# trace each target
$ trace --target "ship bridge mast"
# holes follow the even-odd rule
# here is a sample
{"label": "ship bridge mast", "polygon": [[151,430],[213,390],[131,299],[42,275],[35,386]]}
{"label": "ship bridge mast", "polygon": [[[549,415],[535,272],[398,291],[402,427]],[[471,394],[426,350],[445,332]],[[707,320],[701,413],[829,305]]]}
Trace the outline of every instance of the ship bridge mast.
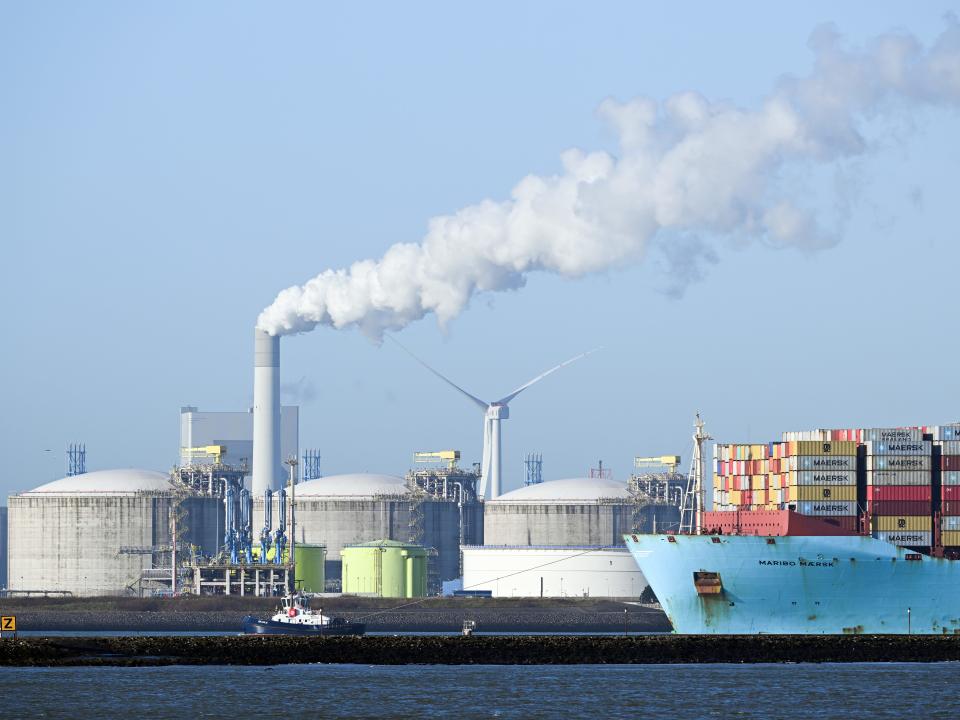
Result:
{"label": "ship bridge mast", "polygon": [[704,432],[705,425],[698,411],[695,419],[691,463],[681,509],[680,533],[693,534],[701,534],[703,530],[704,488],[704,476],[703,445],[705,441],[712,440],[712,436]]}

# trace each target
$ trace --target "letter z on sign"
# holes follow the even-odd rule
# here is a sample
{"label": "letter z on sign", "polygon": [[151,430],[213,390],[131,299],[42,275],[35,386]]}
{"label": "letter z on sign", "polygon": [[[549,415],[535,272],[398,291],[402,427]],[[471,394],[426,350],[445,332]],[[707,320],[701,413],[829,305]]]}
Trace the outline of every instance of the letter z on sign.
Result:
{"label": "letter z on sign", "polygon": [[0,631],[5,632],[16,632],[16,616],[2,616],[0,619]]}

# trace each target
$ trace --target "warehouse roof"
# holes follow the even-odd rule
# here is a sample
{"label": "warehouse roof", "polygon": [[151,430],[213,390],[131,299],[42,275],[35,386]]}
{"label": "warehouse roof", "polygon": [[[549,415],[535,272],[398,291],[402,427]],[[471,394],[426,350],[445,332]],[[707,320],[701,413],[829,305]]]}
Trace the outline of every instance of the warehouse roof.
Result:
{"label": "warehouse roof", "polygon": [[62,493],[75,494],[106,494],[171,491],[172,487],[167,474],[154,471],[138,469],[115,469],[90,472],[67,477],[47,483],[33,489],[29,493],[58,494]]}
{"label": "warehouse roof", "polygon": [[569,504],[590,503],[604,500],[629,499],[630,493],[625,483],[602,478],[570,478],[545,482],[527,486],[506,493],[495,499],[488,500],[487,503],[524,504],[556,503]]}
{"label": "warehouse roof", "polygon": [[303,482],[296,486],[296,497],[321,497],[351,499],[370,498],[380,496],[390,496],[407,495],[409,491],[403,479],[397,476],[365,473],[356,473],[324,477]]}

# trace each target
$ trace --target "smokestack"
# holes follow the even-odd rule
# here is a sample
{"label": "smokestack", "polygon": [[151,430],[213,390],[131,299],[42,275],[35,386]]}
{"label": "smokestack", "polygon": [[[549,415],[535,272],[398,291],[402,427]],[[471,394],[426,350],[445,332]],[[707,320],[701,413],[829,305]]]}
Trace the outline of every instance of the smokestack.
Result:
{"label": "smokestack", "polygon": [[282,467],[280,453],[280,406],[279,337],[255,328],[254,402],[253,413],[253,449],[251,493],[256,496],[262,496],[267,489],[280,489],[283,479],[277,476],[278,468]]}

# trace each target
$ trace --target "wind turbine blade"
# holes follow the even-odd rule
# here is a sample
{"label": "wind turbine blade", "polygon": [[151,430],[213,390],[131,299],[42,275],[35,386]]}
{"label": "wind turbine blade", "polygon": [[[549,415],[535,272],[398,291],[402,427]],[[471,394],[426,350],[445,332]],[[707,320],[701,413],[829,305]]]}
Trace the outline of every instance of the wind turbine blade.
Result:
{"label": "wind turbine blade", "polygon": [[523,391],[558,370],[603,348],[599,347],[594,349],[580,354],[544,372],[516,389],[508,395],[495,402],[498,404],[507,404],[514,398]]}
{"label": "wind turbine blade", "polygon": [[481,410],[486,411],[489,406],[489,404],[469,393],[433,368],[408,349],[392,336],[387,333],[386,337],[391,340],[414,359],[432,373],[461,393],[478,406]]}

